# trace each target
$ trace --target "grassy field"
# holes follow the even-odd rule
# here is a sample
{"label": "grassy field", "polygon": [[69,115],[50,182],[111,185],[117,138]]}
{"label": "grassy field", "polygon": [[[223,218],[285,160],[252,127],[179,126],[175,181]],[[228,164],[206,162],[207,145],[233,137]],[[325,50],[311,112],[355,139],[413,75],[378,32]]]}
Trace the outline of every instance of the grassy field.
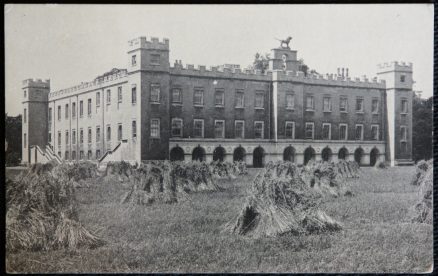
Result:
{"label": "grassy field", "polygon": [[89,187],[78,188],[77,193],[80,209],[80,220],[87,228],[95,230],[108,242],[105,246],[92,250],[37,252],[23,252],[7,255],[6,262],[8,272],[421,272],[430,271],[432,263],[433,233],[431,225],[410,223],[407,215],[408,209],[417,201],[417,188],[408,184],[414,172],[415,167],[401,167],[382,170],[363,168],[361,178],[350,180],[355,196],[329,199],[323,203],[321,208],[344,225],[344,230],[338,233],[301,236],[286,235],[276,238],[251,239],[244,237],[221,233],[222,226],[238,215],[243,204],[247,190],[256,173],[252,168],[249,175],[232,180],[221,180],[220,185],[226,187],[225,191],[193,194],[188,201],[179,204],[146,206],[119,205],[119,199],[130,188],[120,183],[91,183]]}

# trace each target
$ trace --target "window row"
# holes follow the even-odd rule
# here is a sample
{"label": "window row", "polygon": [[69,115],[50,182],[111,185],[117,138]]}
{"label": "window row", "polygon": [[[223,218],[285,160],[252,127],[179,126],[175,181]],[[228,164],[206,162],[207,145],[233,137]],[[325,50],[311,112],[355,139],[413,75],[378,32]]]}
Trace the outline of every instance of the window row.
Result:
{"label": "window row", "polygon": [[[348,96],[340,96],[339,101],[339,110],[341,113],[345,113],[349,112],[348,100]],[[323,112],[332,112],[332,96],[323,96],[322,107]],[[315,99],[313,95],[306,95],[305,110],[307,111],[315,111]],[[358,113],[363,113],[365,109],[364,104],[364,98],[357,95],[354,110]],[[371,107],[371,114],[379,114],[379,98],[372,98]],[[287,109],[294,109],[294,105],[295,103],[293,94],[286,94],[286,101],[285,101]]]}
{"label": "window row", "polygon": [[[332,136],[332,123],[323,123],[321,131],[323,140],[328,140],[337,139]],[[315,136],[314,129],[314,122],[305,122],[305,139],[315,139],[314,134]],[[339,131],[338,140],[348,140],[348,125],[341,123],[339,126]],[[364,140],[364,124],[355,124],[355,140]],[[373,124],[371,126],[371,140],[380,140],[379,133],[379,125]]]}
{"label": "window row", "polygon": [[[64,154],[64,156],[62,156],[61,151],[57,151],[59,152],[57,153],[59,157],[64,159],[65,160],[76,160],[77,158],[76,151],[72,150],[74,151],[71,151],[71,157],[69,151],[65,151]],[[88,150],[87,153],[86,157],[83,150],[79,151],[79,160],[83,160],[88,159],[86,160],[91,160],[93,159],[93,155],[91,150]],[[95,151],[95,155],[94,157],[95,159],[99,159],[102,157],[101,152],[99,149]]]}

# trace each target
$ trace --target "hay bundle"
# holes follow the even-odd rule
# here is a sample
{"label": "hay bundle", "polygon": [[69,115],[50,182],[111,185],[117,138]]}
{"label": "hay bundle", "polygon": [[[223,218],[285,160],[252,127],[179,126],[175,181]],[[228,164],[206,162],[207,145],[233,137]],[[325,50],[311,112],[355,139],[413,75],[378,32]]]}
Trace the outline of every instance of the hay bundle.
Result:
{"label": "hay bundle", "polygon": [[[103,244],[102,240],[90,232],[86,231],[83,227],[77,227],[78,221],[77,209],[73,185],[73,182],[63,175],[57,175],[53,174],[48,170],[49,166],[35,166],[30,168],[28,173],[24,175],[16,181],[9,181],[7,184],[7,208],[6,223],[7,249],[12,251],[19,250],[47,250],[61,247],[72,249],[83,246],[91,247]],[[65,233],[71,240],[73,235],[76,242],[72,243],[61,243],[57,242],[57,236],[61,232]],[[62,222],[66,219],[75,223],[66,224]]]}
{"label": "hay bundle", "polygon": [[386,169],[387,167],[386,163],[381,161],[379,161],[375,163],[374,168],[377,169]]}
{"label": "hay bundle", "polygon": [[433,214],[433,167],[428,167],[428,168],[421,181],[418,193],[419,197],[419,201],[415,204],[411,210],[411,218],[412,222],[432,224]]}
{"label": "hay bundle", "polygon": [[275,164],[270,162],[263,171],[259,173],[253,183],[251,193],[247,198],[245,203],[240,213],[236,218],[225,225],[224,231],[236,234],[254,237],[267,236],[275,236],[290,232],[290,233],[299,234],[341,230],[342,226],[317,208],[320,202],[320,195],[303,181],[299,175],[299,169],[293,164],[283,164],[279,163]]}
{"label": "hay bundle", "polygon": [[174,162],[172,168],[172,173],[173,179],[177,182],[176,186],[182,186],[184,190],[191,192],[208,191],[218,191],[223,189],[215,183],[213,176],[208,164],[204,162],[193,162],[189,163],[179,162]]}
{"label": "hay bundle", "polygon": [[433,167],[433,163],[432,159],[427,161],[423,160],[422,160],[417,163],[415,175],[414,175],[412,180],[411,181],[411,185],[413,185],[417,186],[421,184],[425,176],[428,169]]}
{"label": "hay bundle", "polygon": [[123,161],[119,162],[108,162],[106,166],[106,168],[102,175],[102,177],[108,180],[115,178],[118,182],[129,182],[132,175],[137,167],[137,165],[131,165],[130,163]]}
{"label": "hay bundle", "polygon": [[73,182],[74,187],[88,186],[88,184],[85,180],[90,179],[94,179],[98,176],[97,169],[97,165],[87,161],[83,161],[85,162],[81,162],[70,164],[64,163],[60,164],[53,169],[52,173],[55,177],[60,178],[65,178],[70,181],[74,181]]}
{"label": "hay bundle", "polygon": [[224,162],[214,161],[210,163],[211,172],[215,177],[220,178],[235,178],[240,175],[245,175],[247,174],[247,170],[246,163],[240,161],[228,162]]}

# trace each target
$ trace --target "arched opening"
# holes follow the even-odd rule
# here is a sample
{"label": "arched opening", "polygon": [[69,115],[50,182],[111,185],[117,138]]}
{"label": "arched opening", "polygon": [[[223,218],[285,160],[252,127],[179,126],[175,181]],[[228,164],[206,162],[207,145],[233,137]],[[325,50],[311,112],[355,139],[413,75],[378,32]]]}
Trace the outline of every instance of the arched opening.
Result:
{"label": "arched opening", "polygon": [[264,165],[264,157],[265,153],[263,148],[259,146],[260,147],[255,148],[253,154],[253,167],[258,168],[262,168]]}
{"label": "arched opening", "polygon": [[315,151],[312,147],[308,147],[304,152],[304,165],[308,165],[307,164],[310,160],[314,160],[315,158]]}
{"label": "arched opening", "polygon": [[341,160],[347,160],[348,154],[349,156],[348,150],[344,147],[340,149],[338,153],[338,159]]}
{"label": "arched opening", "polygon": [[192,160],[195,161],[205,161],[205,150],[201,147],[199,146],[195,148],[192,153]]}
{"label": "arched opening", "polygon": [[244,148],[240,146],[238,147],[234,150],[233,157],[233,161],[244,161],[246,153]]}
{"label": "arched opening", "polygon": [[225,158],[225,149],[222,147],[220,146],[216,148],[215,149],[213,152],[213,161],[218,161],[223,162]]}
{"label": "arched opening", "polygon": [[184,152],[182,148],[178,146],[173,148],[172,149],[170,152],[170,160],[173,161],[184,161]]}
{"label": "arched opening", "polygon": [[323,149],[321,154],[322,160],[327,162],[331,161],[332,157],[332,152],[330,148],[327,147]]}
{"label": "arched opening", "polygon": [[370,166],[375,166],[376,163],[378,159],[379,155],[379,150],[376,148],[374,148],[370,153]]}
{"label": "arched opening", "polygon": [[285,148],[283,155],[283,160],[286,161],[294,162],[295,150],[292,146],[287,146],[289,147]]}
{"label": "arched opening", "polygon": [[364,153],[362,148],[357,148],[354,153],[354,158],[356,162],[360,165],[362,164],[362,160],[363,156]]}

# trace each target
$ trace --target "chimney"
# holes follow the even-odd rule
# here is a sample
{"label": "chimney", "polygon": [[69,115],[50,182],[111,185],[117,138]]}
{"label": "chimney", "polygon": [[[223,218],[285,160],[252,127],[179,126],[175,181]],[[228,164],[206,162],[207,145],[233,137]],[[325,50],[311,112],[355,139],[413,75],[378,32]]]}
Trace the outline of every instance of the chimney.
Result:
{"label": "chimney", "polygon": [[342,68],[342,77],[344,77],[344,68]]}
{"label": "chimney", "polygon": [[340,75],[340,68],[337,68],[337,74]]}
{"label": "chimney", "polygon": [[349,70],[350,69],[346,68],[346,77],[349,77]]}

